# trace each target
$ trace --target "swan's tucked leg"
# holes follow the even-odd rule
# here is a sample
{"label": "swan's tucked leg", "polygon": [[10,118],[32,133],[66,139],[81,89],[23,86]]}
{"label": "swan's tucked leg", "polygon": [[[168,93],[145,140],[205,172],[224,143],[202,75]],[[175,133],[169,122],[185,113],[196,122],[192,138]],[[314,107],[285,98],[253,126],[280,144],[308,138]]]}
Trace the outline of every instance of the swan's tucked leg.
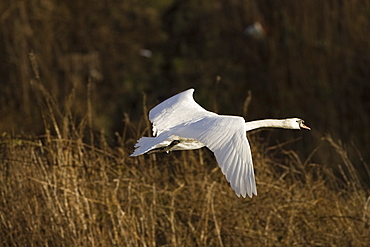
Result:
{"label": "swan's tucked leg", "polygon": [[173,147],[179,143],[181,142],[178,140],[174,140],[167,146],[161,147],[152,149],[147,152],[146,153],[146,154],[150,154],[160,152],[166,152],[168,153]]}

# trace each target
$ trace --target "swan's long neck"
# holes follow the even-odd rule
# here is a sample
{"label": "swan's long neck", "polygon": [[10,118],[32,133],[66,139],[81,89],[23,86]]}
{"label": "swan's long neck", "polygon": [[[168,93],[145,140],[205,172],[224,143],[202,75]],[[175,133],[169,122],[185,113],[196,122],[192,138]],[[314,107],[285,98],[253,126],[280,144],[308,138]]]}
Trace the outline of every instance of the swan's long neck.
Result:
{"label": "swan's long neck", "polygon": [[263,120],[258,120],[249,122],[245,122],[247,131],[253,130],[259,128],[269,127],[276,128],[282,128],[291,129],[290,125],[288,125],[285,119],[278,120],[276,119],[267,119]]}

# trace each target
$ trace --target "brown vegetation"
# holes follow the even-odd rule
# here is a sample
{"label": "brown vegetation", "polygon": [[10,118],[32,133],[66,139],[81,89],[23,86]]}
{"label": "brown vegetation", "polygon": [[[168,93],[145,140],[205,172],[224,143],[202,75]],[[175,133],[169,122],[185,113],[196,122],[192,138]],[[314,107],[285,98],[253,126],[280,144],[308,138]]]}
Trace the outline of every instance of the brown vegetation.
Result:
{"label": "brown vegetation", "polygon": [[[2,246],[242,246],[250,245],[259,246],[367,246],[370,240],[370,198],[355,169],[339,143],[327,136],[326,140],[342,158],[342,170],[345,181],[340,180],[325,166],[313,163],[309,160],[301,160],[295,152],[287,150],[282,146],[263,147],[251,136],[259,195],[250,199],[237,198],[222,174],[212,154],[206,150],[144,156],[135,159],[128,157],[135,139],[126,138],[126,134],[118,135],[119,143],[113,148],[109,147],[104,136],[96,137],[94,146],[83,143],[83,129],[71,128],[74,123],[64,122],[53,127],[70,131],[68,139],[51,136],[48,128],[45,136],[16,138],[4,134],[1,139],[0,199],[0,238]],[[139,131],[133,123],[126,121],[126,133]],[[285,154],[278,158],[275,153]]]}
{"label": "brown vegetation", "polygon": [[[0,246],[294,246],[370,246],[369,150],[370,130],[369,60],[370,44],[368,37],[370,2],[361,0],[337,1],[268,1],[246,0],[240,1],[152,0],[103,1],[5,0],[0,2],[0,54],[3,62],[0,68],[0,213]],[[212,153],[206,149],[128,158],[138,137],[151,134],[147,116],[148,109],[160,101],[190,87],[196,87],[195,99],[206,108],[225,114],[247,114],[247,119],[267,118],[302,117],[314,131],[304,133],[296,131],[257,131],[249,134],[255,166],[258,196],[244,199],[237,198],[219,169]],[[269,28],[265,39],[255,40],[243,34],[243,28],[258,19]],[[153,56],[140,56],[141,49],[150,49]]]}

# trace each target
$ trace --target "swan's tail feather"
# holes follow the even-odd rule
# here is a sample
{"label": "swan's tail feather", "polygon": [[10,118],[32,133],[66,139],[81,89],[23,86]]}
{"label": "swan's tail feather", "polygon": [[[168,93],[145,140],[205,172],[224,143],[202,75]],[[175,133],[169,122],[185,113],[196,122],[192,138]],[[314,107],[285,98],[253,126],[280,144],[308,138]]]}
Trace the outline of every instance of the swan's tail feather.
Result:
{"label": "swan's tail feather", "polygon": [[132,157],[140,155],[147,153],[151,150],[155,149],[159,147],[166,146],[170,144],[170,141],[167,140],[168,136],[164,135],[159,135],[161,136],[153,137],[143,137],[138,140],[135,146],[136,149],[134,151],[130,156]]}
{"label": "swan's tail feather", "polygon": [[139,139],[134,147],[136,147],[135,148],[134,152],[130,155],[132,157],[144,154],[150,150],[157,144],[159,144],[154,140],[157,138],[153,137],[143,137]]}

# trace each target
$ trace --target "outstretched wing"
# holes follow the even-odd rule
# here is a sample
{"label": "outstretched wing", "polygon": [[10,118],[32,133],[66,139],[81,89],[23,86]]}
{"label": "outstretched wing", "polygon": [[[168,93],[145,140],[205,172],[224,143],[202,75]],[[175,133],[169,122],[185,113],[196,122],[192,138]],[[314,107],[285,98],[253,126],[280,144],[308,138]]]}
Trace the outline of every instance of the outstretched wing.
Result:
{"label": "outstretched wing", "polygon": [[153,125],[153,135],[155,136],[161,134],[161,133],[181,124],[194,122],[206,116],[212,115],[216,115],[218,114],[207,111],[194,101],[193,96],[194,89],[189,89],[172,97],[159,104],[152,109],[149,113],[149,118]]}
{"label": "outstretched wing", "polygon": [[245,120],[241,117],[215,115],[201,119],[196,122],[186,125],[179,126],[171,130],[172,134],[187,138],[193,138],[206,145],[215,155],[218,163],[223,173],[238,197],[241,195],[245,198],[247,193],[250,198],[253,194],[257,195],[251,152],[249,143],[246,137],[246,133]]}

